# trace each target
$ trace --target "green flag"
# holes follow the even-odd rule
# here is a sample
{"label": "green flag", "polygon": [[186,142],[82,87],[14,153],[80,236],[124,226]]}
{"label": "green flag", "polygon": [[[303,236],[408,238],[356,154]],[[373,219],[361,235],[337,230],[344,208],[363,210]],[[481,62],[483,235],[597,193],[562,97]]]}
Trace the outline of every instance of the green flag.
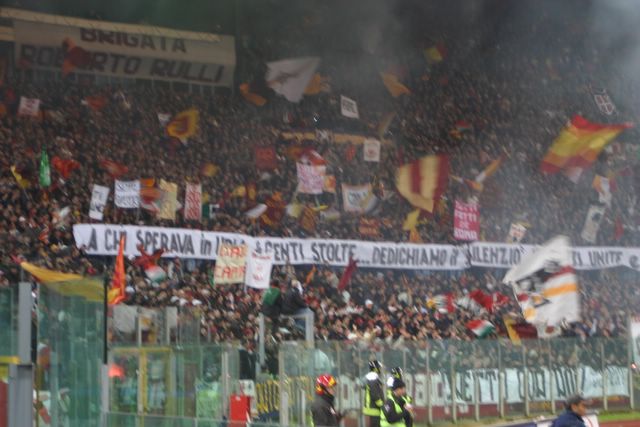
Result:
{"label": "green flag", "polygon": [[51,185],[50,169],[49,160],[48,156],[46,152],[43,147],[41,154],[39,174],[39,181],[41,187],[47,187]]}
{"label": "green flag", "polygon": [[214,276],[213,273],[211,265],[207,270],[207,274],[209,283],[211,287],[215,286]]}

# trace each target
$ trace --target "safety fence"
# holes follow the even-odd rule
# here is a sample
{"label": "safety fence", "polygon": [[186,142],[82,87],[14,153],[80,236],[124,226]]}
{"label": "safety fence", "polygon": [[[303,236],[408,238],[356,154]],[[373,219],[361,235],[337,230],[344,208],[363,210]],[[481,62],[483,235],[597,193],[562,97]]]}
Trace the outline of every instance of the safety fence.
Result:
{"label": "safety fence", "polygon": [[310,404],[314,398],[313,389],[315,377],[323,373],[332,373],[338,380],[336,407],[346,414],[347,425],[362,425],[363,376],[368,372],[368,360],[376,359],[382,362],[387,372],[393,367],[403,367],[408,392],[413,397],[417,423],[448,420],[530,416],[553,413],[562,409],[564,398],[579,391],[593,400],[593,408],[603,410],[625,409],[634,407],[634,387],[627,339],[587,339],[525,340],[518,346],[507,340],[447,341],[410,342],[394,346],[339,342],[316,342],[313,349],[300,342],[285,343],[276,348],[276,363],[270,367],[271,372],[260,372],[251,378],[240,379],[241,365],[248,363],[251,355],[241,348],[228,346],[117,347],[111,352],[110,381],[110,410],[123,413],[219,419],[228,414],[228,402],[232,395],[243,394],[251,397],[251,418],[260,422],[273,422],[285,425],[310,425]]}

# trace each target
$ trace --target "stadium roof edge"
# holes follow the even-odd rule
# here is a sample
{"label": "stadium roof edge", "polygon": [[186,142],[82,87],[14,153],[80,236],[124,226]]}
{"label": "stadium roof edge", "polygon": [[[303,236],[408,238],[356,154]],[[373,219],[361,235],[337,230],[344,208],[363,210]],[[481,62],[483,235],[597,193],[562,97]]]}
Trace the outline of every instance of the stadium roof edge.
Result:
{"label": "stadium roof edge", "polygon": [[[168,37],[189,40],[205,41],[211,43],[221,42],[222,37],[233,37],[231,36],[222,36],[210,33],[186,31],[148,25],[140,25],[101,21],[69,17],[28,11],[12,8],[0,7],[0,18],[19,20],[38,23],[55,24],[60,25],[95,29],[105,31],[113,31],[126,33]],[[10,36],[7,30],[9,27],[0,27],[0,40],[10,41],[14,41],[13,30],[11,27]]]}

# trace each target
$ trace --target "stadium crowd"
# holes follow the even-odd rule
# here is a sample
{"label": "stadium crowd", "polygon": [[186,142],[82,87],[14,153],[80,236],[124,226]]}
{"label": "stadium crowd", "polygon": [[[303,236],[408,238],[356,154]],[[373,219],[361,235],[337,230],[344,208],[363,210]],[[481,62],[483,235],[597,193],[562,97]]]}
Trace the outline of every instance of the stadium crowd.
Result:
{"label": "stadium crowd", "polygon": [[[634,246],[637,242],[637,186],[635,128],[625,132],[600,157],[576,185],[562,175],[544,176],[538,171],[541,159],[566,122],[576,113],[596,121],[620,123],[638,118],[632,107],[640,87],[604,59],[604,53],[583,47],[581,23],[567,23],[570,32],[551,27],[541,18],[518,30],[506,22],[504,32],[514,36],[488,42],[464,31],[437,36],[447,53],[440,61],[425,61],[422,49],[435,40],[437,32],[387,57],[360,59],[354,68],[340,52],[323,56],[319,73],[330,78],[330,90],[292,104],[271,94],[265,107],[255,106],[236,93],[205,94],[174,90],[158,85],[107,86],[83,78],[42,80],[31,69],[21,70],[6,79],[0,91],[4,112],[0,120],[0,249],[3,285],[20,279],[18,260],[25,259],[56,270],[92,275],[109,268],[112,261],[86,255],[74,243],[71,225],[87,222],[92,184],[113,186],[114,175],[104,168],[105,159],[127,167],[120,179],[156,178],[179,184],[178,200],[183,200],[184,182],[200,182],[208,204],[216,211],[200,222],[185,221],[179,210],[175,221],[160,220],[144,209],[127,210],[115,208],[111,194],[103,222],[194,228],[259,235],[336,238],[403,242],[410,239],[402,224],[413,207],[393,190],[397,167],[427,154],[447,154],[451,161],[451,174],[471,180],[495,159],[505,157],[501,166],[479,193],[452,179],[434,215],[418,223],[419,241],[433,243],[453,243],[453,201],[478,197],[481,211],[481,240],[505,242],[512,222],[526,223],[525,243],[540,243],[557,234],[568,234],[574,244],[585,244],[580,235],[590,205],[598,202],[598,194],[591,186],[593,175],[616,172],[617,190],[598,232],[597,245]],[[458,299],[478,289],[512,295],[500,286],[501,271],[471,270],[461,273],[445,273],[357,270],[347,293],[337,292],[340,271],[319,265],[314,275],[301,288],[306,305],[316,313],[316,338],[323,340],[380,340],[388,344],[420,339],[473,339],[473,335],[464,325],[473,318],[487,318],[504,334],[503,316],[520,312],[513,297],[490,312],[476,313],[462,306],[443,314],[429,301],[448,292]],[[211,263],[166,258],[159,262],[169,275],[162,283],[150,283],[138,267],[127,263],[127,303],[155,307],[167,305],[196,306],[203,308],[202,335],[213,341],[242,340],[253,347],[262,295],[241,286],[211,287],[207,275]],[[581,273],[583,323],[566,327],[566,336],[619,336],[626,331],[626,316],[639,305],[638,293],[630,289],[637,277],[628,271]],[[280,224],[271,228],[243,214],[254,205],[279,193],[284,202],[322,206],[336,215],[318,216],[314,231],[302,226],[299,219],[285,214]],[[380,163],[364,162],[360,145],[322,140],[286,141],[283,132],[316,129],[378,137],[379,123],[392,112],[394,118],[385,133]],[[328,174],[335,175],[336,190],[317,197],[297,194],[296,156],[312,148],[326,160]],[[341,184],[372,184],[380,201],[368,216],[377,220],[378,233],[362,235],[359,225],[361,216],[342,212]],[[157,113],[174,114],[192,107],[200,112],[200,131],[185,144],[168,137]],[[594,102],[589,87],[613,80],[611,76],[623,78],[628,102],[620,103],[617,116],[603,116]],[[301,46],[291,46],[291,36],[286,42],[269,40],[250,46],[250,59],[300,54]],[[38,186],[38,163],[43,149],[53,158],[78,162],[71,172],[52,165],[50,188]],[[393,68],[412,94],[392,99],[381,83],[378,70]],[[270,171],[256,170],[255,147],[276,147],[278,165]],[[20,97],[41,99],[41,118],[17,116]],[[339,98],[342,93],[358,101],[360,120],[341,116]],[[274,272],[286,292],[293,278],[304,283],[309,269]],[[243,67],[246,81],[260,76],[261,66]],[[248,185],[255,185],[255,199],[246,196]],[[31,184],[20,186],[16,174]]]}

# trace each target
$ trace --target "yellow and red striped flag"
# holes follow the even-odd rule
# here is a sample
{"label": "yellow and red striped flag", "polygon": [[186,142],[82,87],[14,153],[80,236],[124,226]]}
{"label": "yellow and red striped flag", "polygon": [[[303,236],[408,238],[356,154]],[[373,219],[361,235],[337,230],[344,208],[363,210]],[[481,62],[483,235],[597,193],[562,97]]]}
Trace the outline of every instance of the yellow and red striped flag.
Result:
{"label": "yellow and red striped flag", "polygon": [[121,235],[119,245],[118,253],[116,260],[113,277],[112,278],[111,288],[108,292],[108,305],[116,305],[122,302],[126,299],[125,288],[126,283],[124,261],[124,251],[125,235]]}
{"label": "yellow and red striped flag", "polygon": [[541,171],[546,174],[554,174],[562,170],[573,182],[577,182],[583,170],[589,167],[597,158],[602,150],[619,134],[624,130],[634,126],[629,123],[610,125],[592,123],[577,114],[562,131],[548,151],[541,163]]}
{"label": "yellow and red striped flag", "polygon": [[423,157],[408,164],[401,166],[396,172],[396,186],[400,194],[415,207],[423,210],[429,213],[433,213],[435,205],[445,191],[448,182],[449,168],[449,160],[447,156],[441,155],[432,155]]}

